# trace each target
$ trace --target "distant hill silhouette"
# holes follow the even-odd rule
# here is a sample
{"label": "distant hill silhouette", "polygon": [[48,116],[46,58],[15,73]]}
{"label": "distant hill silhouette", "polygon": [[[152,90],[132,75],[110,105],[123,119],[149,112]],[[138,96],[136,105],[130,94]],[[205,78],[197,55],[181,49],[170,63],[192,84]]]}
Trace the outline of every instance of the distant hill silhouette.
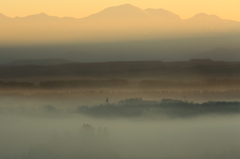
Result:
{"label": "distant hill silhouette", "polygon": [[6,18],[10,18],[5,15],[1,13],[0,14],[0,19]]}
{"label": "distant hill silhouette", "polygon": [[122,20],[126,21],[134,19],[137,20],[141,20],[146,21],[144,20],[149,20],[149,16],[150,17],[144,10],[134,6],[130,4],[123,4],[125,5],[116,6],[107,8],[100,12],[89,16],[82,19],[85,20],[90,20],[94,21],[95,20],[100,21],[100,20],[104,21],[108,20],[113,21],[120,21]]}
{"label": "distant hill silhouette", "polygon": [[45,13],[41,12],[43,13],[32,15],[30,15],[23,18],[26,19],[34,19],[32,20],[41,19],[51,18],[55,18],[59,19],[59,17],[54,16],[50,16]]}
{"label": "distant hill silhouette", "polygon": [[119,26],[132,26],[140,28],[142,26],[150,26],[152,27],[158,25],[158,23],[162,25],[165,25],[169,23],[171,24],[173,22],[177,23],[182,22],[181,18],[177,15],[173,13],[163,9],[144,9],[146,10],[137,7],[130,4],[123,4],[125,5],[116,6],[108,8],[100,12],[81,19],[84,23],[96,24],[98,27],[98,25],[103,26],[110,26],[114,25]]}
{"label": "distant hill silhouette", "polygon": [[187,19],[186,21],[194,23],[195,22],[207,22],[214,23],[212,22],[222,23],[224,20],[219,17],[215,15],[209,15],[205,13],[201,13],[197,14],[191,18]]}
{"label": "distant hill silhouette", "polygon": [[6,64],[8,66],[16,66],[31,65],[57,65],[64,64],[73,63],[77,63],[73,61],[69,61],[64,59],[30,59],[28,60],[19,60],[11,62]]}
{"label": "distant hill silhouette", "polygon": [[164,22],[162,21],[171,22],[182,22],[182,19],[177,15],[169,11],[162,9],[157,9],[147,8],[149,9],[145,9],[145,12],[153,18],[154,18],[159,21]]}
{"label": "distant hill silhouette", "polygon": [[25,20],[30,21],[49,21],[56,22],[56,21],[61,23],[63,22],[67,22],[64,20],[70,20],[77,21],[78,19],[71,17],[67,17],[59,18],[61,17],[47,15],[46,13],[42,12],[42,13],[31,15],[25,17],[19,18],[21,17],[14,18],[17,19],[21,19],[27,21]]}
{"label": "distant hill silhouette", "polygon": [[239,28],[240,24],[239,26],[240,23],[235,21],[225,20],[221,18],[216,15],[209,15],[205,13],[200,13],[198,14],[197,14],[191,18],[184,20],[187,26],[191,28],[191,30],[200,31],[205,31],[218,32],[222,32],[229,31],[233,29]]}

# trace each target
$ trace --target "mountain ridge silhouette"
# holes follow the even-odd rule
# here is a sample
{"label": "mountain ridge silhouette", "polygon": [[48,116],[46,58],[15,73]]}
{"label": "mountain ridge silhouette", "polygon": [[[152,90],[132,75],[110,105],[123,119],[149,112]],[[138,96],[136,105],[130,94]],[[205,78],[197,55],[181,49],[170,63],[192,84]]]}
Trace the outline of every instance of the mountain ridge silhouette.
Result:
{"label": "mountain ridge silhouette", "polygon": [[[164,9],[159,8],[157,9],[150,8],[144,9],[142,9],[131,4],[127,3],[126,4],[115,6],[110,7],[106,8],[99,12],[91,14],[91,15],[84,17],[80,18],[68,17],[67,18],[81,19],[84,19],[90,17],[94,15],[101,14],[103,12],[113,9],[125,9],[127,8],[134,9],[132,8],[142,10],[142,12],[147,12],[151,10],[160,10],[166,13],[168,12],[168,13],[176,15],[181,19],[183,20],[180,16],[169,11]],[[19,18],[24,18],[32,16],[42,16],[49,17],[49,16],[51,17],[66,18],[66,17],[51,16],[43,12],[42,12],[38,14],[34,14],[22,17],[16,16]],[[216,15],[209,15],[205,13],[196,13],[195,15],[187,19],[183,19],[186,20],[198,17],[200,16],[211,17],[215,16],[216,17],[221,18]],[[10,17],[9,17],[1,13],[0,14],[0,18],[6,16],[4,17],[12,18]],[[232,20],[230,21],[234,21],[236,20]],[[226,19],[221,19],[223,20],[224,20]],[[12,19],[14,19],[13,17]],[[228,20],[227,18],[226,20]],[[237,20],[236,22],[238,22]]]}
{"label": "mountain ridge silhouette", "polygon": [[[186,39],[206,37],[204,41],[210,38],[215,40],[210,42],[213,46],[206,48],[203,45],[204,50],[206,50],[223,45],[232,45],[229,40],[222,41],[227,37],[235,40],[240,33],[240,22],[225,20],[215,15],[209,15],[204,13],[198,14],[189,19],[183,19],[176,14],[164,9],[142,9],[130,4],[124,4],[107,8],[102,11],[80,19],[68,17],[63,17],[51,16],[45,13],[36,14],[24,17],[6,18],[0,18],[0,28],[2,32],[0,39],[0,45],[39,45],[52,44],[95,43],[134,41],[143,41],[175,39]],[[191,47],[186,43],[187,48],[198,47],[198,44],[194,43]],[[185,47],[178,46],[183,52]],[[168,51],[175,50],[172,46]],[[85,52],[88,50],[83,50],[77,53]],[[163,46],[163,48],[168,47],[169,44]],[[221,36],[223,40],[216,38]],[[222,44],[217,45],[217,41]],[[93,51],[96,49],[92,48],[90,49]],[[166,49],[161,49],[165,52],[166,52]],[[153,50],[152,46],[149,50]],[[193,43],[190,40],[189,43]]]}

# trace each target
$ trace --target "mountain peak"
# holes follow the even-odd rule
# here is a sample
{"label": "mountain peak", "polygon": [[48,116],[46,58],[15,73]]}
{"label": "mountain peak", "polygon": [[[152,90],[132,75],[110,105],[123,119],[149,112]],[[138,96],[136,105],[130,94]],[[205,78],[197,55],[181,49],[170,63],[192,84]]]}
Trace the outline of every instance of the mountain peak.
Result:
{"label": "mountain peak", "polygon": [[194,16],[203,17],[210,16],[208,14],[204,13],[199,13]]}
{"label": "mountain peak", "polygon": [[37,15],[45,16],[48,16],[46,13],[42,12]]}
{"label": "mountain peak", "polygon": [[31,15],[24,17],[26,19],[32,19],[33,20],[42,19],[42,20],[46,19],[59,18],[55,16],[50,16],[43,12],[42,13]]}
{"label": "mountain peak", "polygon": [[197,14],[193,17],[189,19],[196,19],[209,20],[223,20],[221,18],[216,15],[209,15],[205,13],[201,13]]}
{"label": "mountain peak", "polygon": [[0,14],[0,18],[10,18],[5,15],[1,13]]}
{"label": "mountain peak", "polygon": [[134,5],[127,3],[126,4],[120,5],[118,6],[129,7],[136,7]]}
{"label": "mountain peak", "polygon": [[113,9],[112,10],[114,9],[115,10],[119,9],[120,11],[120,9],[125,10],[137,10],[135,9],[140,10],[141,10],[141,9],[131,4],[127,3],[126,4],[115,6],[104,9],[107,10]]}
{"label": "mountain peak", "polygon": [[159,20],[163,20],[174,21],[182,21],[182,19],[177,15],[171,12],[164,9],[158,8],[160,9],[156,9],[148,8],[149,9],[145,9],[145,10],[150,16]]}
{"label": "mountain peak", "polygon": [[120,6],[115,6],[107,8],[100,12],[92,15],[85,18],[83,19],[88,20],[102,20],[100,21],[108,20],[112,20],[116,21],[119,20],[130,21],[134,20],[137,21],[141,19],[146,19],[150,17],[148,15],[144,10],[132,5],[127,3],[128,4],[118,5]]}
{"label": "mountain peak", "polygon": [[50,16],[43,12],[42,12],[38,14],[30,15],[32,16],[45,17],[50,17]]}

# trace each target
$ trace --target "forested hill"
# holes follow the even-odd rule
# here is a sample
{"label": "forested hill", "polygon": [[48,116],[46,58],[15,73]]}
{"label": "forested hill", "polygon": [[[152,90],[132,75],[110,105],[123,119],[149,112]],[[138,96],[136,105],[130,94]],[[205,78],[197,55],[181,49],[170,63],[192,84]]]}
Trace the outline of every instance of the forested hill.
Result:
{"label": "forested hill", "polygon": [[240,114],[240,102],[230,102],[218,101],[214,102],[212,101],[201,103],[196,103],[178,100],[168,99],[163,99],[161,102],[144,100],[140,98],[132,98],[130,99],[123,100],[115,104],[110,104],[108,103],[104,105],[94,106],[95,107],[82,106],[77,109],[79,113],[95,117],[105,118],[128,117],[160,117],[158,118],[165,117],[174,117],[179,118],[194,117],[203,115],[216,114],[214,115]]}

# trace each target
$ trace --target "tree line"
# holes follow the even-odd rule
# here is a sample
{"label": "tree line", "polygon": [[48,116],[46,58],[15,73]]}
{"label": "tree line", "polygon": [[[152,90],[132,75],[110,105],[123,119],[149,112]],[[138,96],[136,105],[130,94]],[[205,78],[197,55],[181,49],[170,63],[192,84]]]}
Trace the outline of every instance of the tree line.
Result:
{"label": "tree line", "polygon": [[42,81],[36,84],[32,82],[28,82],[8,81],[1,81],[0,79],[0,88],[41,88],[48,89],[69,88],[89,88],[108,87],[133,88],[139,88],[143,89],[148,88],[164,88],[162,89],[171,88],[201,88],[222,87],[226,87],[230,88],[231,87],[235,88],[240,87],[240,79],[236,78],[232,78],[220,79],[213,78],[215,79],[207,79],[195,81],[191,81],[169,80],[143,80],[134,86],[133,87],[127,79],[111,79],[99,80],[93,79],[71,80],[56,80]]}
{"label": "tree line", "polygon": [[105,118],[128,117],[145,117],[143,116],[152,117],[161,117],[165,116],[172,117],[178,117],[182,118],[189,117],[193,117],[208,114],[217,114],[221,115],[234,114],[240,114],[240,102],[213,101],[206,102],[202,103],[197,103],[179,100],[167,99],[162,99],[161,102],[144,100],[140,98],[132,98],[130,99],[123,100],[115,104],[111,104],[107,103],[96,106],[91,107],[85,106],[78,107],[77,111],[81,114],[87,115],[95,117]]}

